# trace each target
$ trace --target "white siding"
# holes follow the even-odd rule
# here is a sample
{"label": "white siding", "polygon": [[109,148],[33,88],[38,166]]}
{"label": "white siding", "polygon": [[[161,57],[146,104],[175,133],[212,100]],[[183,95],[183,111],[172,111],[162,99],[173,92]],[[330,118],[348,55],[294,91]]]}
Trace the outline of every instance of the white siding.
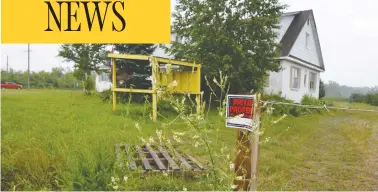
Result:
{"label": "white siding", "polygon": [[268,86],[264,88],[264,92],[267,94],[279,94],[282,90],[282,72],[280,71],[278,72],[270,72],[269,77],[269,86]]}
{"label": "white siding", "polygon": [[[153,56],[163,57],[166,58],[170,58],[172,59],[173,57],[167,54],[163,49],[158,46],[155,50],[153,54]],[[176,41],[176,34],[172,33],[171,36],[171,42]],[[172,45],[170,44],[165,44],[163,45],[169,47]]]}
{"label": "white siding", "polygon": [[108,81],[102,81],[99,74],[95,74],[95,84],[96,90],[97,92],[101,92],[111,89],[112,85],[111,81],[110,80],[109,78]]}
{"label": "white siding", "polygon": [[[304,95],[307,94],[312,96],[318,99],[319,93],[319,89],[320,73],[314,70],[295,63],[290,61],[284,60],[280,61],[284,69],[282,73],[282,96],[290,100],[292,100],[299,103]],[[299,89],[292,89],[290,85],[290,82],[291,74],[290,74],[292,66],[300,69],[300,81],[299,79],[300,84]],[[309,87],[309,72],[314,72],[316,75],[316,81],[315,90],[310,90]],[[305,87],[304,85],[304,77],[307,72],[307,82]]]}
{"label": "white siding", "polygon": [[279,27],[280,25],[280,29],[276,29],[275,31],[279,34],[277,34],[276,43],[280,42],[283,36],[286,32],[288,28],[293,20],[295,16],[296,15],[290,15],[286,16],[282,16],[280,20]]}
{"label": "white siding", "polygon": [[[310,18],[310,24],[308,25],[306,21],[306,23],[302,29],[295,43],[294,44],[290,54],[303,60],[309,62],[318,66],[320,66],[319,57],[319,56],[314,35],[314,21],[312,17],[310,15],[309,20]],[[309,34],[308,45],[306,49],[306,46],[306,33]]]}

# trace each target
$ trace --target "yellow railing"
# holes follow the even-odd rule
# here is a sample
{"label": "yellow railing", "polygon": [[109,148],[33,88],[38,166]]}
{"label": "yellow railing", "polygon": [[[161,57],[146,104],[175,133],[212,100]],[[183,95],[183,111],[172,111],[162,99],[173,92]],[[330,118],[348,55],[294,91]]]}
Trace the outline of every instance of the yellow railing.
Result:
{"label": "yellow railing", "polygon": [[[201,95],[200,84],[201,86],[201,66],[202,65],[198,64],[158,57],[143,55],[117,54],[111,53],[107,56],[111,58],[112,68],[112,81],[113,103],[113,111],[116,111],[116,92],[149,93],[147,94],[152,94],[152,116],[153,120],[157,120],[157,105],[158,101],[157,96],[157,91],[158,87],[162,86],[167,87],[167,91],[171,93],[180,94],[191,94],[196,95],[197,107],[197,113],[200,113]],[[152,69],[152,89],[142,89],[116,88],[116,59],[141,60],[145,60],[150,61]],[[160,71],[160,63],[187,67],[191,67],[193,69],[190,71],[170,71],[169,69],[165,72]],[[167,86],[173,83],[174,82],[175,86]]]}

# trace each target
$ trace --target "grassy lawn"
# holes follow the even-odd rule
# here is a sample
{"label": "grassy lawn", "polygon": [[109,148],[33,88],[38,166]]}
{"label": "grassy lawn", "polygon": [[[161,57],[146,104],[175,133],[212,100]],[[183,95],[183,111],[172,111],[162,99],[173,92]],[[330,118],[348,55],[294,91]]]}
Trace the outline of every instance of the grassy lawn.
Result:
{"label": "grassy lawn", "polygon": [[[2,190],[114,190],[108,185],[115,174],[115,162],[114,145],[122,143],[139,143],[142,137],[146,139],[156,135],[156,129],[164,129],[168,134],[187,131],[188,126],[182,122],[168,124],[176,116],[172,115],[153,123],[149,118],[149,110],[140,105],[117,105],[118,111],[113,114],[111,103],[103,103],[98,96],[84,96],[83,92],[56,90],[4,90],[1,95],[1,150]],[[332,111],[327,114],[302,117],[288,117],[276,124],[271,124],[267,117],[264,125],[265,132],[262,136],[262,141],[269,137],[269,141],[261,145],[259,164],[259,190],[378,190],[378,120],[378,113],[366,112],[344,112]],[[181,178],[167,179],[160,177],[148,177],[146,178],[130,178],[129,182],[124,186],[124,190],[181,190],[185,187],[189,190],[210,190],[214,188],[203,179]],[[218,153],[226,146],[231,150],[227,152],[232,155],[235,147],[235,130],[227,128],[215,112],[211,112],[209,119],[219,129],[209,130],[217,142],[211,143],[211,148]],[[180,147],[191,152],[204,162],[210,161],[203,146],[193,147],[192,138],[183,136],[184,142],[180,143]],[[335,105],[374,109],[378,108],[361,104],[349,104],[340,102]],[[219,162],[220,167],[228,167],[231,160]],[[230,183],[225,181],[218,184],[227,188]],[[136,127],[137,122],[141,128],[141,133]],[[280,117],[268,117],[276,119]]]}

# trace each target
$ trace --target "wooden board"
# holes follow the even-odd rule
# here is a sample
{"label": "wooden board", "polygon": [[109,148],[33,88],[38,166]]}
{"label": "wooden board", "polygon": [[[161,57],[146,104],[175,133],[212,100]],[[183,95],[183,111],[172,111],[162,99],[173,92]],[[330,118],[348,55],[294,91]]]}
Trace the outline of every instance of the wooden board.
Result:
{"label": "wooden board", "polygon": [[[130,150],[129,145],[116,145],[116,151],[117,159],[120,159],[120,155],[124,155],[128,161],[128,165],[131,170],[135,170],[139,167],[141,167],[143,172],[170,171],[178,172],[183,171],[190,171],[199,172],[207,170],[199,161],[192,156],[188,154],[183,154],[178,151],[174,149],[168,151],[165,146],[161,146],[159,145],[155,146],[151,145],[134,146],[135,150]],[[181,167],[178,165],[184,165]]]}

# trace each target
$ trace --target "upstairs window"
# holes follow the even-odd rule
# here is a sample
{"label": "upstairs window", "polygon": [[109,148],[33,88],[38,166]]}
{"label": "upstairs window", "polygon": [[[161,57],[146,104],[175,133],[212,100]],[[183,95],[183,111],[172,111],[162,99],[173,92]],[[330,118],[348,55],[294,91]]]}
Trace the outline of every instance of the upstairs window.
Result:
{"label": "upstairs window", "polygon": [[317,76],[316,78],[316,73],[310,72],[310,90],[314,90],[312,91],[316,90],[316,80]]}
{"label": "upstairs window", "polygon": [[309,40],[310,34],[308,33],[306,33],[306,35],[305,39],[306,37],[305,42],[305,46],[308,50],[309,46]]}

